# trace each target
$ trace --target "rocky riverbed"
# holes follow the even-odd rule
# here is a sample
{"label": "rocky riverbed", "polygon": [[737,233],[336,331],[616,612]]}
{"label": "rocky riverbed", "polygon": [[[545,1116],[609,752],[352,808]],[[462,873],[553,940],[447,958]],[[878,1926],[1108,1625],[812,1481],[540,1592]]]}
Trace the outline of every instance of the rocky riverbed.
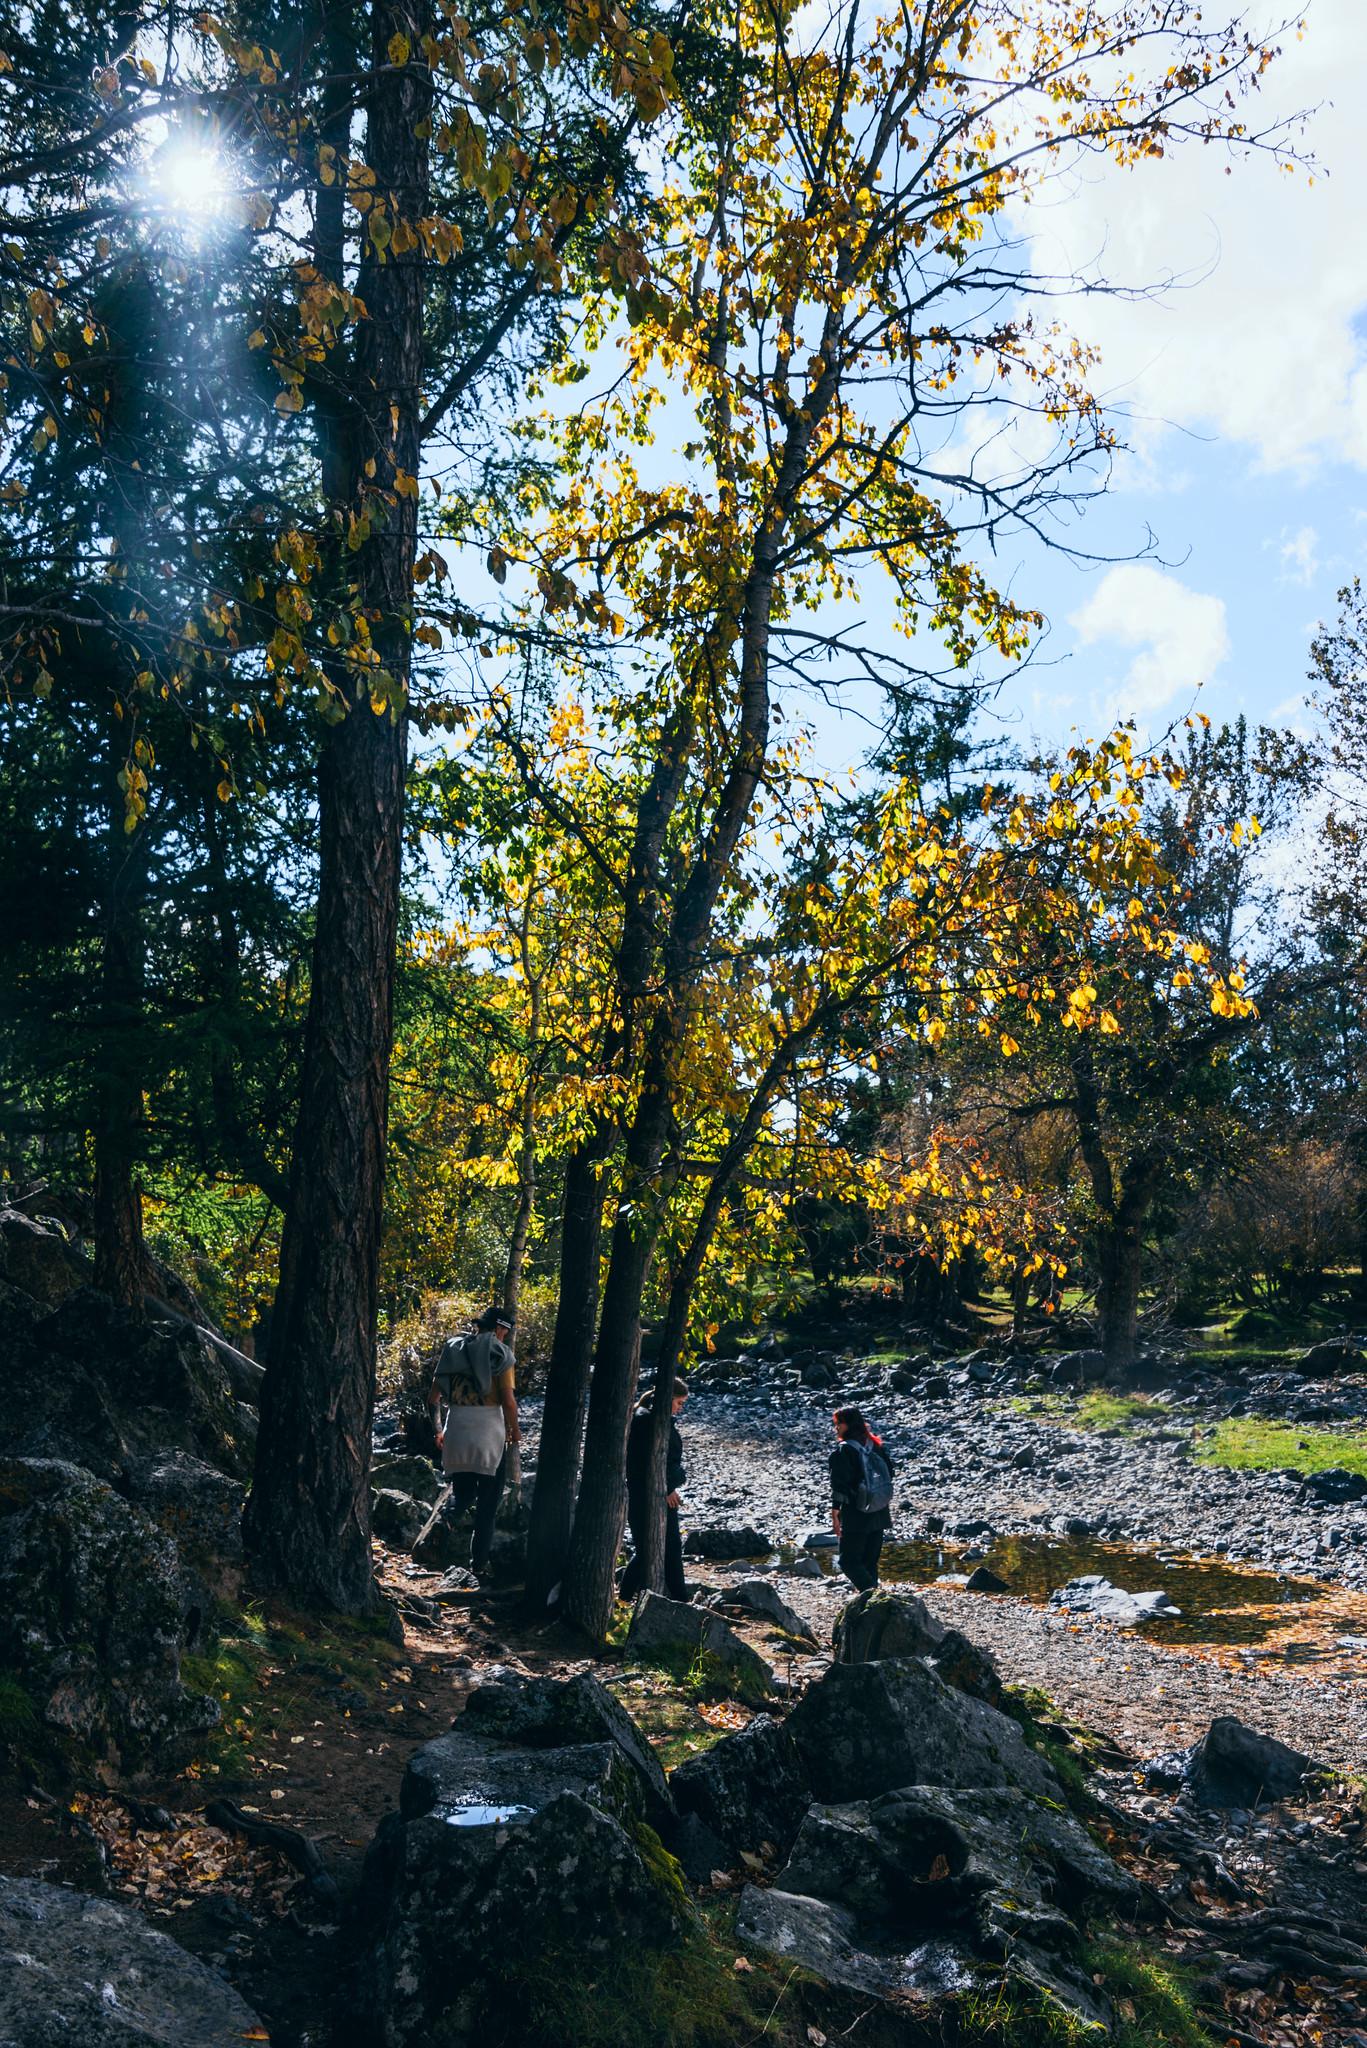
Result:
{"label": "rocky riverbed", "polygon": [[[1295,1474],[1227,1469],[1195,1458],[1196,1432],[1236,1408],[1311,1426],[1351,1425],[1367,1403],[1367,1388],[1357,1375],[1320,1386],[1299,1375],[1267,1374],[1259,1382],[1156,1389],[1153,1417],[1109,1429],[1078,1426],[1075,1396],[1022,1391],[1002,1365],[938,1369],[914,1389],[899,1390],[886,1366],[853,1367],[836,1390],[789,1385],[772,1361],[742,1380],[698,1385],[685,1414],[685,1532],[750,1525],[768,1539],[783,1595],[824,1643],[847,1587],[837,1578],[804,1579],[783,1573],[782,1563],[805,1555],[831,1573],[830,1550],[803,1547],[830,1528],[826,1476],[834,1400],[857,1400],[889,1445],[897,1462],[896,1502],[884,1578],[918,1585],[934,1612],[991,1651],[1014,1684],[1047,1692],[1063,1711],[1137,1756],[1194,1740],[1215,1715],[1233,1713],[1351,1773],[1367,1773],[1367,1513],[1359,1503],[1318,1499]],[[1179,1613],[1130,1628],[1050,1604],[1050,1593],[1088,1572],[1135,1591],[1165,1591]],[[756,1568],[690,1559],[690,1576],[712,1588]],[[963,1580],[983,1563],[1010,1589],[1004,1594],[967,1592]]]}
{"label": "rocky riverbed", "polygon": [[[841,1387],[839,1399],[859,1402],[892,1451],[898,1466],[894,1541],[937,1535],[1055,1533],[1178,1550],[1272,1566],[1280,1573],[1367,1591],[1367,1513],[1360,1504],[1318,1499],[1302,1477],[1201,1464],[1193,1456],[1193,1428],[1225,1410],[1213,1403],[1169,1411],[1170,1420],[1111,1431],[1070,1427],[1066,1411],[986,1387],[951,1384],[951,1391],[931,1401],[877,1387]],[[694,1521],[754,1521],[778,1542],[800,1544],[807,1533],[829,1524],[825,1461],[833,1444],[830,1393],[804,1389],[727,1391],[704,1386],[687,1409],[688,1515]]]}

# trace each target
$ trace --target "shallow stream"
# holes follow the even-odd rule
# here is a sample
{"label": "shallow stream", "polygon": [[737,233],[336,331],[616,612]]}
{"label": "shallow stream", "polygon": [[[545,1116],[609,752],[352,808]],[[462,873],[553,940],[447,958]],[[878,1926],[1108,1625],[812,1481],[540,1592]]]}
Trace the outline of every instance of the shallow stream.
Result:
{"label": "shallow stream", "polygon": [[1303,1619],[1321,1636],[1327,1621],[1335,1632],[1357,1628],[1367,1637],[1367,1598],[1346,1596],[1313,1580],[1229,1564],[1225,1560],[1087,1539],[1027,1535],[997,1537],[988,1547],[929,1541],[887,1546],[883,1554],[883,1581],[925,1585],[984,1565],[1006,1583],[1011,1594],[1045,1605],[1051,1593],[1076,1578],[1097,1573],[1128,1592],[1163,1591],[1181,1611],[1180,1618],[1148,1620],[1137,1625],[1137,1631],[1159,1642],[1234,1646],[1263,1644]]}

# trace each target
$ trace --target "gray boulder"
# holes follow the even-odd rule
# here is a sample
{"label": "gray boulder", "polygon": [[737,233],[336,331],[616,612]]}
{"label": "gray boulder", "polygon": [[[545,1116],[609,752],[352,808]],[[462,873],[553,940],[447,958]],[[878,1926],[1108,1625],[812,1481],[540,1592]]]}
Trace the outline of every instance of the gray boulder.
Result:
{"label": "gray boulder", "polygon": [[1205,1735],[1192,1747],[1156,1758],[1146,1767],[1146,1781],[1157,1790],[1188,1788],[1198,1807],[1214,1810],[1225,1809],[1253,1810],[1260,1805],[1293,1796],[1304,1790],[1305,1778],[1321,1769],[1308,1757],[1273,1738],[1261,1735],[1232,1716],[1216,1717]]}
{"label": "gray boulder", "polygon": [[970,1592],[997,1595],[1008,1594],[1013,1590],[1008,1583],[986,1565],[979,1565],[969,1574],[964,1589]]}
{"label": "gray boulder", "polygon": [[992,1658],[956,1630],[945,1627],[917,1596],[880,1587],[862,1592],[843,1606],[833,1629],[833,1654],[838,1663],[868,1663],[888,1658],[917,1657],[927,1660],[946,1683],[996,1706],[1000,1701],[1003,1686]]}
{"label": "gray boulder", "polygon": [[739,1528],[693,1529],[684,1541],[685,1554],[710,1561],[726,1561],[766,1556],[774,1547],[769,1537],[747,1525]]}
{"label": "gray boulder", "polygon": [[213,1345],[185,1322],[170,1328],[140,1321],[92,1289],[70,1293],[50,1312],[7,1319],[5,1371],[0,1378],[0,1443],[15,1457],[69,1461],[111,1481],[121,1481],[135,1462],[179,1450],[241,1481],[249,1479],[257,1418],[236,1398],[229,1371]]}
{"label": "gray boulder", "polygon": [[91,1283],[92,1271],[89,1261],[53,1219],[36,1218],[10,1207],[0,1207],[0,1278],[43,1307],[52,1309],[74,1292]]}
{"label": "gray boulder", "polygon": [[892,1788],[922,1783],[974,1789],[1014,1786],[1042,1798],[1061,1799],[1061,1788],[1051,1767],[1028,1746],[1017,1724],[984,1702],[950,1688],[923,1660],[909,1658],[858,1664],[835,1664],[807,1691],[787,1721],[815,1797],[826,1802],[872,1798]]}
{"label": "gray boulder", "polygon": [[806,1641],[813,1640],[810,1627],[780,1595],[770,1580],[756,1577],[727,1588],[720,1598],[720,1605],[740,1610],[743,1614],[767,1621],[788,1635]]}
{"label": "gray boulder", "polygon": [[1304,1480],[1304,1492],[1310,1499],[1333,1505],[1355,1503],[1367,1498],[1367,1477],[1340,1467],[1332,1467],[1311,1474]]}
{"label": "gray boulder", "polygon": [[719,1675],[731,1680],[741,1694],[761,1698],[774,1690],[774,1674],[763,1658],[716,1614],[691,1604],[673,1601],[646,1590],[636,1600],[625,1643],[627,1661],[656,1662],[702,1657],[713,1660]]}
{"label": "gray boulder", "polygon": [[762,1714],[744,1728],[677,1767],[670,1776],[670,1789],[680,1814],[700,1819],[735,1854],[760,1852],[767,1844],[783,1855],[787,1854],[812,1798],[799,1752],[787,1727]]}
{"label": "gray boulder", "polygon": [[431,1459],[419,1456],[377,1453],[372,1461],[371,1476],[373,1486],[396,1490],[431,1507],[440,1495],[442,1480]]}
{"label": "gray boulder", "polygon": [[1074,1821],[1012,1788],[984,1791],[913,1785],[875,1799],[810,1809],[767,1909],[746,1895],[737,1924],[742,1937],[826,1975],[832,1981],[884,1996],[909,1991],[940,1997],[1000,1970],[1052,1995],[1092,2025],[1105,2025],[1108,2015],[1078,1954],[1077,1915],[1096,1900],[1126,1911],[1138,1905],[1139,1889]]}
{"label": "gray boulder", "polygon": [[1098,1349],[1087,1349],[1064,1354],[1053,1362],[1049,1376],[1054,1383],[1073,1386],[1096,1385],[1105,1377],[1106,1362],[1104,1353]]}
{"label": "gray boulder", "polygon": [[1180,1611],[1165,1592],[1158,1590],[1131,1593],[1115,1586],[1101,1575],[1089,1574],[1068,1582],[1066,1586],[1050,1594],[1050,1604],[1066,1611],[1087,1613],[1128,1626],[1151,1620],[1180,1618]]}
{"label": "gray boulder", "polygon": [[735,1860],[731,1848],[695,1814],[687,1814],[676,1820],[671,1827],[668,1839],[669,1850],[690,1882],[699,1886],[708,1885],[718,1873],[723,1875],[731,1869]]}
{"label": "gray boulder", "polygon": [[410,1545],[410,1553],[414,1562],[429,1571],[448,1572],[452,1567],[469,1565],[470,1537],[459,1526],[457,1519],[445,1511],[444,1500],[440,1499],[427,1514],[421,1529]]}
{"label": "gray boulder", "polygon": [[628,1823],[640,1818],[645,1803],[637,1776],[615,1743],[604,1741],[530,1751],[492,1743],[458,1730],[423,1745],[410,1760],[400,1785],[399,1813],[407,1820],[431,1814],[448,1825],[461,1829],[527,1817],[567,1790],[598,1810]]}
{"label": "gray boulder", "polygon": [[820,1580],[825,1576],[815,1558],[809,1555],[803,1555],[785,1564],[781,1564],[776,1568],[779,1575],[804,1580]]}
{"label": "gray boulder", "polygon": [[973,1953],[999,1958],[1019,1935],[1051,1943],[1069,1938],[1072,1917],[1094,1900],[1122,1909],[1137,1905],[1139,1888],[1068,1814],[1045,1806],[1017,1789],[973,1790],[924,1785],[899,1788],[870,1801],[810,1808],[778,1883],[790,1891],[841,1900],[856,1912],[862,1925],[884,1925],[889,1931],[954,1927],[964,1930]]}
{"label": "gray boulder", "polygon": [[747,1885],[743,1890],[735,1924],[740,1942],[808,1971],[832,1985],[863,1995],[884,1998],[900,1993],[939,1995],[970,1988],[972,1976],[942,1942],[921,1943],[902,1954],[875,1954],[862,1944],[856,1914],[829,1900]]}
{"label": "gray boulder", "polygon": [[584,1672],[563,1680],[548,1677],[522,1678],[512,1673],[471,1693],[456,1728],[483,1738],[538,1749],[610,1742],[618,1748],[639,1780],[647,1818],[658,1827],[666,1823],[673,1813],[673,1801],[657,1756],[621,1703],[591,1674]]}
{"label": "gray boulder", "polygon": [[1349,1339],[1329,1339],[1313,1345],[1304,1353],[1300,1362],[1300,1370],[1306,1377],[1315,1378],[1333,1377],[1341,1373],[1358,1373],[1367,1370],[1367,1356],[1360,1345]]}
{"label": "gray boulder", "polygon": [[10,1629],[10,1665],[45,1725],[84,1746],[91,1755],[125,1770],[185,1756],[220,1716],[215,1701],[187,1690],[180,1678],[181,1649],[193,1646],[205,1618],[187,1607],[185,1575],[176,1547],[148,1516],[86,1470],[55,1461],[0,1459],[0,1605]]}
{"label": "gray boulder", "polygon": [[428,1509],[405,1493],[388,1487],[381,1487],[372,1494],[371,1521],[373,1533],[392,1548],[411,1552],[428,1519]]}
{"label": "gray boulder", "polygon": [[173,1541],[187,1575],[187,1598],[193,1603],[231,1602],[240,1595],[244,1565],[241,1519],[246,1490],[243,1483],[179,1449],[131,1461],[120,1490]]}
{"label": "gray boulder", "polygon": [[[448,1748],[440,1772],[418,1773],[427,1787],[439,1776],[444,1797],[422,1812],[388,1816],[367,1852],[354,1925],[359,1957],[348,1992],[366,2040],[390,2048],[425,2048],[434,2037],[453,2048],[487,2039],[494,2019],[516,2034],[526,1985],[583,1971],[587,1989],[596,1968],[632,1947],[666,1948],[693,1925],[693,1914],[673,1863],[634,1815],[636,1778],[612,1742],[561,1750],[492,1753],[475,1738],[448,1738],[428,1749]],[[463,1742],[465,1762],[456,1768],[450,1746]]]}
{"label": "gray boulder", "polygon": [[240,2048],[243,2041],[263,2032],[260,2020],[219,1974],[188,1953],[132,1908],[34,1880],[0,1877],[0,2048]]}

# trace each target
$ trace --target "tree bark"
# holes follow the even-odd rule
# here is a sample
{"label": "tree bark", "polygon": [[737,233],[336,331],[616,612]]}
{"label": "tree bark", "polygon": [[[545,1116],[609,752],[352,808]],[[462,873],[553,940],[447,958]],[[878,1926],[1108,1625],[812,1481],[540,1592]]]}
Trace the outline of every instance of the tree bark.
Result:
{"label": "tree bark", "polygon": [[1012,1283],[1012,1341],[1017,1344],[1022,1341],[1026,1333],[1030,1293],[1030,1282],[1028,1274],[1022,1265],[1018,1265],[1014,1271]]}
{"label": "tree bark", "polygon": [[1142,1231],[1149,1204],[1147,1195],[1137,1191],[1124,1197],[1115,1213],[1103,1221],[1098,1238],[1098,1312],[1102,1348],[1108,1369],[1121,1375],[1130,1372],[1137,1350],[1137,1323],[1142,1271]]}
{"label": "tree bark", "polygon": [[588,1399],[597,1308],[603,1199],[596,1146],[584,1145],[570,1158],[566,1169],[561,1212],[560,1288],[548,1371],[529,1528],[526,1587],[528,1604],[543,1608],[562,1579],[570,1537]]}
{"label": "tree bark", "polygon": [[[92,1227],[95,1284],[126,1309],[141,1316],[147,1274],[140,1193],[135,1175],[142,1118],[145,941],[142,923],[151,821],[144,817],[133,835],[126,832],[122,795],[111,786],[111,808],[106,823],[106,859],[99,1002],[101,1045],[93,1134],[94,1186]],[[118,696],[131,698],[129,664],[136,668],[136,626],[149,610],[147,560],[149,451],[156,446],[158,421],[151,393],[151,365],[160,348],[157,302],[146,271],[138,265],[113,290],[108,304],[111,362],[108,393],[102,506],[112,540],[109,608],[119,625],[109,649]],[[122,718],[110,736],[111,785],[124,764],[130,740]]]}
{"label": "tree bark", "polygon": [[[254,1480],[245,1526],[254,1580],[306,1606],[363,1614],[375,1605],[369,1526],[369,1479],[395,960],[400,889],[416,500],[393,491],[397,476],[419,474],[424,278],[420,250],[383,257],[371,249],[362,261],[357,288],[368,314],[359,326],[344,443],[332,436],[324,464],[347,488],[337,516],[392,500],[356,556],[356,601],[370,624],[378,670],[337,664],[332,679],[345,694],[346,715],[326,736],[319,767],[319,899],[300,1103]],[[382,4],[372,9],[367,157],[392,218],[415,221],[426,213],[430,74],[420,58],[398,67],[387,54],[394,36],[418,53],[427,22],[404,4]]]}
{"label": "tree bark", "polygon": [[1156,1162],[1140,1153],[1126,1161],[1123,1189],[1103,1139],[1101,1098],[1089,1048],[1084,1042],[1072,1061],[1079,1146],[1087,1169],[1098,1212],[1098,1314],[1102,1348],[1109,1371],[1124,1375],[1132,1367],[1137,1347],[1138,1304],[1142,1275],[1142,1232],[1151,1203]]}
{"label": "tree bark", "polygon": [[605,1636],[614,1600],[616,1559],[625,1515],[625,1448],[639,1365],[641,1304],[659,1229],[658,1202],[640,1161],[629,1156],[623,1189],[617,1208],[590,1388],[582,1475],[566,1563],[563,1610],[567,1619],[598,1642]]}

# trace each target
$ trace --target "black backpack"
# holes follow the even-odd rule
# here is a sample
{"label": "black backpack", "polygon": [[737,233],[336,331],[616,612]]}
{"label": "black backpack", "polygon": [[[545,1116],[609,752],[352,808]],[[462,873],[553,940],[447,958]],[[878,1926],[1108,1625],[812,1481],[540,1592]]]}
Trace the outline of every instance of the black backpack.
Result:
{"label": "black backpack", "polygon": [[891,1464],[881,1446],[870,1440],[859,1441],[851,1438],[863,1466],[863,1478],[854,1498],[853,1506],[860,1513],[879,1513],[890,1509],[893,1498],[893,1478]]}

